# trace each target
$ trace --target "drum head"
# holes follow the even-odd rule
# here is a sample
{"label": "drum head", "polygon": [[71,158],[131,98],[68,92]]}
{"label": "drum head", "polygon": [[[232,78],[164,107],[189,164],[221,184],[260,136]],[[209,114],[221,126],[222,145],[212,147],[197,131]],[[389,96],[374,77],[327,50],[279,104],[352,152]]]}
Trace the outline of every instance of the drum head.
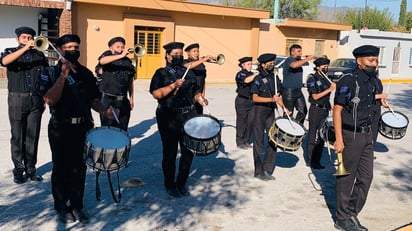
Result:
{"label": "drum head", "polygon": [[290,120],[286,118],[280,118],[275,121],[277,127],[288,134],[294,136],[303,136],[305,133],[305,129],[298,123],[292,120]]}
{"label": "drum head", "polygon": [[116,128],[104,126],[105,127],[94,128],[88,132],[86,139],[89,143],[93,144],[93,146],[98,147],[104,149],[110,149],[110,150],[123,148],[129,145],[130,145],[130,140],[126,132]]}
{"label": "drum head", "polygon": [[191,118],[184,123],[184,132],[189,136],[196,139],[209,139],[215,136],[220,133],[221,129],[221,126],[217,119],[213,117],[205,115],[202,115]]}
{"label": "drum head", "polygon": [[394,128],[403,128],[407,126],[408,124],[408,119],[406,116],[399,112],[393,111],[395,112],[388,111],[386,112],[384,112],[381,116],[381,120],[387,125]]}

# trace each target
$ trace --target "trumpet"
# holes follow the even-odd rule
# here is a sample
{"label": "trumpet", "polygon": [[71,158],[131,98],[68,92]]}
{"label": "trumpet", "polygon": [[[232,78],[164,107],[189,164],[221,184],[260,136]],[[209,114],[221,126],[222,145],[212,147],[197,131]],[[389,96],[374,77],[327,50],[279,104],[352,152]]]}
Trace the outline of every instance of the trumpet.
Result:
{"label": "trumpet", "polygon": [[337,153],[338,164],[336,173],[333,175],[338,176],[345,176],[350,174],[351,173],[347,171],[344,166],[343,160],[342,153]]}
{"label": "trumpet", "polygon": [[[68,61],[67,60],[56,48],[53,44],[49,42],[49,41],[46,37],[42,36],[38,36],[33,42],[34,49],[35,49],[39,51],[43,51],[47,50],[49,46],[51,46],[53,50],[57,53],[60,59],[64,60]],[[73,73],[77,73],[77,72],[72,65],[70,65],[70,69],[71,69]]]}
{"label": "trumpet", "polygon": [[224,64],[225,60],[225,56],[223,54],[219,54],[215,57],[211,57],[207,62],[216,64],[220,65]]}
{"label": "trumpet", "polygon": [[128,51],[130,53],[134,53],[137,57],[141,57],[145,55],[146,53],[146,49],[143,45],[139,44],[137,44],[133,47],[135,48],[129,48]]}

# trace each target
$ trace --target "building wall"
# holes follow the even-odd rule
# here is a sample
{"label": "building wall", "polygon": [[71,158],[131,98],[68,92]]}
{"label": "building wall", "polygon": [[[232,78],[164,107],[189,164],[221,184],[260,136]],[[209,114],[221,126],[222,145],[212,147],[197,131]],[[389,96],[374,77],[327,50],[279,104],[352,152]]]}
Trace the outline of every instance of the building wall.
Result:
{"label": "building wall", "polygon": [[[82,55],[80,61],[93,70],[97,62],[97,58],[103,51],[107,49],[107,43],[110,38],[117,36],[123,36],[126,40],[127,47],[133,47],[134,25],[156,27],[164,27],[162,39],[162,45],[172,41],[180,41],[188,45],[196,42],[200,44],[200,55],[209,55],[216,56],[219,54],[225,54],[225,63],[222,65],[207,63],[208,80],[217,81],[221,81],[234,80],[235,75],[238,70],[238,58],[245,56],[257,56],[258,47],[258,28],[256,28],[257,23],[252,19],[180,12],[151,10],[135,8],[118,7],[90,4],[75,4],[72,11],[73,21],[73,31],[79,34],[82,39],[81,50]],[[146,78],[151,78],[151,76],[146,76]],[[95,30],[98,26],[99,30]]]}
{"label": "building wall", "polygon": [[[412,33],[387,32],[376,30],[362,30],[358,31],[355,30],[351,31],[345,31],[341,33],[339,51],[339,57],[352,57],[352,50],[362,45],[372,45],[382,47],[379,68],[380,79],[405,81],[404,80],[412,80],[412,63],[409,63],[412,56]],[[398,73],[394,73],[393,66],[394,49],[399,46],[400,50],[399,71]]]}

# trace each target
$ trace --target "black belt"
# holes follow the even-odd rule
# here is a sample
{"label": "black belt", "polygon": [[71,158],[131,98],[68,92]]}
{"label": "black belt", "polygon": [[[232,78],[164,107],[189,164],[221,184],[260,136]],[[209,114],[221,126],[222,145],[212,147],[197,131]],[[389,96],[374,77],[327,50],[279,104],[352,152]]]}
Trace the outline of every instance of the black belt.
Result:
{"label": "black belt", "polygon": [[349,130],[347,131],[352,131],[352,132],[354,131],[358,133],[367,133],[371,132],[371,125],[367,125],[358,127],[351,126],[353,125],[342,124],[342,129]]}
{"label": "black belt", "polygon": [[172,108],[163,106],[159,104],[158,107],[159,109],[172,111],[176,113],[180,113],[182,114],[190,112],[192,110],[194,110],[195,106],[193,105],[189,106],[181,107]]}
{"label": "black belt", "polygon": [[322,109],[327,109],[329,108],[325,105],[321,104],[312,104],[312,105]]}
{"label": "black belt", "polygon": [[14,96],[36,96],[38,95],[30,92],[9,92],[9,95]]}
{"label": "black belt", "polygon": [[52,119],[60,123],[71,124],[84,124],[84,123],[92,120],[88,117],[73,117],[71,118],[58,119],[52,118]]}
{"label": "black belt", "polygon": [[250,98],[245,96],[239,95],[237,96],[240,98],[247,99],[251,99]]}
{"label": "black belt", "polygon": [[116,95],[105,93],[104,92],[102,93],[103,97],[106,97],[114,99],[118,101],[122,101],[123,100],[127,97],[123,95]]}
{"label": "black belt", "polygon": [[275,105],[277,104],[269,102],[265,103],[259,103],[255,102],[254,105],[265,106],[266,107],[275,108]]}

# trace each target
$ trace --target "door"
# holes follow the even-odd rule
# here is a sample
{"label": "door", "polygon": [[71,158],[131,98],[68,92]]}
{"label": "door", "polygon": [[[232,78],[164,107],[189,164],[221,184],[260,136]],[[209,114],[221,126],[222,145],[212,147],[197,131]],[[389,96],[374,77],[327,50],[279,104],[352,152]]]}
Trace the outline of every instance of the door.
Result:
{"label": "door", "polygon": [[151,78],[156,70],[163,65],[163,58],[161,55],[161,42],[162,28],[149,28],[141,29],[137,28],[135,31],[135,44],[139,44],[143,46],[146,50],[145,54],[141,57],[137,57],[136,67],[137,78],[142,79]]}

